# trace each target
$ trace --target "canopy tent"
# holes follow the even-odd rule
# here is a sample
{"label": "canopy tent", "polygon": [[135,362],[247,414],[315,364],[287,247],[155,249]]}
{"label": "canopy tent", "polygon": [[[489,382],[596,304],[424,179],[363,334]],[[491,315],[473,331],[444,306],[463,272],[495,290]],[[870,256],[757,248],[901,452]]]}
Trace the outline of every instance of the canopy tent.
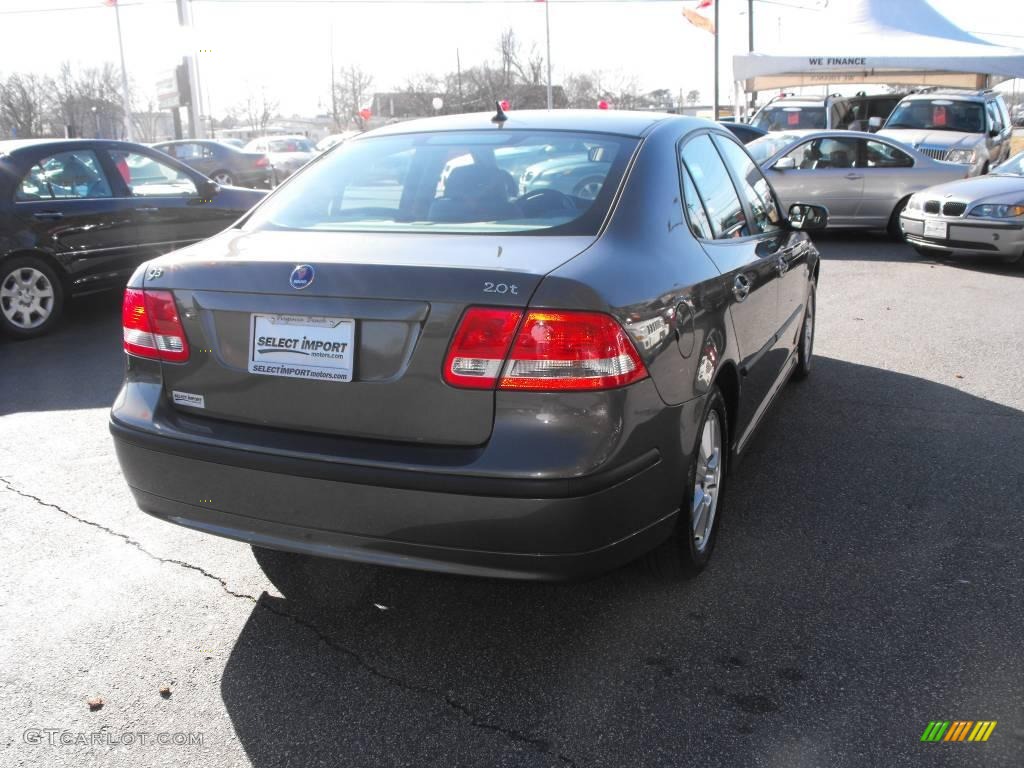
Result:
{"label": "canopy tent", "polygon": [[738,87],[750,92],[797,86],[870,83],[910,85],[935,85],[977,88],[989,87],[1008,78],[1024,77],[1024,51],[991,44],[960,29],[924,0],[833,0],[814,17],[814,35],[788,42],[785,52],[754,52],[733,57],[734,78]]}

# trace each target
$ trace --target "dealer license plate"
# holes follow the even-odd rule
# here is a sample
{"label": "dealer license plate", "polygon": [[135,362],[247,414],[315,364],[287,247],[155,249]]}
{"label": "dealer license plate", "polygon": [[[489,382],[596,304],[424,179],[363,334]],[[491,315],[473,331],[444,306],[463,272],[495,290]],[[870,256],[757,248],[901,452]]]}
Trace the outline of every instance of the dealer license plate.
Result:
{"label": "dealer license plate", "polygon": [[925,220],[924,227],[924,236],[929,238],[944,239],[948,238],[948,225],[946,221]]}
{"label": "dealer license plate", "polygon": [[248,372],[257,374],[339,382],[351,382],[353,373],[355,321],[351,319],[289,315],[275,315],[253,314],[251,318]]}

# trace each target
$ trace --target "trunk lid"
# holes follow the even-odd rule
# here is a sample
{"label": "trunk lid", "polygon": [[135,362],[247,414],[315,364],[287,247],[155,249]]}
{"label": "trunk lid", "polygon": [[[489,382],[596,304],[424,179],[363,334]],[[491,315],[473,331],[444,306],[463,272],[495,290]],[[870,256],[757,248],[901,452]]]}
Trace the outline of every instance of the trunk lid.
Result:
{"label": "trunk lid", "polygon": [[[200,244],[149,263],[144,287],[173,291],[191,349],[190,359],[184,364],[163,364],[163,380],[169,403],[192,414],[279,428],[395,441],[476,446],[488,440],[493,424],[494,392],[451,388],[440,377],[449,341],[466,307],[473,305],[524,307],[543,276],[589,246],[593,237],[288,232],[230,230]],[[254,358],[265,361],[308,360],[308,356],[274,349],[298,338],[350,345],[350,381],[297,378],[252,372]],[[291,275],[299,264],[314,267],[313,279],[300,289],[292,286]],[[314,322],[332,328],[339,319],[349,329],[325,331],[307,324],[306,318],[331,318]],[[253,315],[267,316],[254,323]]]}

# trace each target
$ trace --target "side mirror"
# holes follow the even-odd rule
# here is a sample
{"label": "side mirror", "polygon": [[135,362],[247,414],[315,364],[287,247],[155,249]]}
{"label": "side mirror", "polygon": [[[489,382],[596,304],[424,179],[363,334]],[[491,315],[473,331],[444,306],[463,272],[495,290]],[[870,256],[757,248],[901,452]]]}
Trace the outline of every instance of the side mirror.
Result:
{"label": "side mirror", "polygon": [[197,185],[197,191],[200,197],[206,199],[212,198],[214,196],[220,191],[220,186],[215,182],[210,179],[202,179]]}
{"label": "side mirror", "polygon": [[787,156],[779,159],[772,167],[776,170],[783,171],[796,169],[796,162],[794,158]]}
{"label": "side mirror", "polygon": [[997,128],[992,128],[989,132],[989,136],[993,138],[999,137],[1001,134],[1001,130]]}
{"label": "side mirror", "polygon": [[828,211],[824,206],[802,203],[794,203],[789,209],[788,216],[789,224],[792,229],[803,231],[818,231],[823,230],[827,227],[828,217]]}
{"label": "side mirror", "polygon": [[883,123],[881,116],[871,116],[868,121],[868,127],[871,132],[877,131],[882,127]]}

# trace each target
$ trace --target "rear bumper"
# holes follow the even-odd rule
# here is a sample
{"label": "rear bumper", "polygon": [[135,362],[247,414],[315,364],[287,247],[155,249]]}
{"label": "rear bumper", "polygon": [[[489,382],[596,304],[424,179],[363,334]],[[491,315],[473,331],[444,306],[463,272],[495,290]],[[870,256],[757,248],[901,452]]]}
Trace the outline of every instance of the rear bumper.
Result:
{"label": "rear bumper", "polygon": [[527,579],[572,579],[607,571],[629,561],[665,540],[675,523],[679,476],[655,449],[612,469],[584,477],[539,480],[498,477],[461,477],[271,455],[180,440],[131,427],[112,419],[110,426],[122,470],[141,510],[176,524],[270,548],[392,566],[484,576]]}

